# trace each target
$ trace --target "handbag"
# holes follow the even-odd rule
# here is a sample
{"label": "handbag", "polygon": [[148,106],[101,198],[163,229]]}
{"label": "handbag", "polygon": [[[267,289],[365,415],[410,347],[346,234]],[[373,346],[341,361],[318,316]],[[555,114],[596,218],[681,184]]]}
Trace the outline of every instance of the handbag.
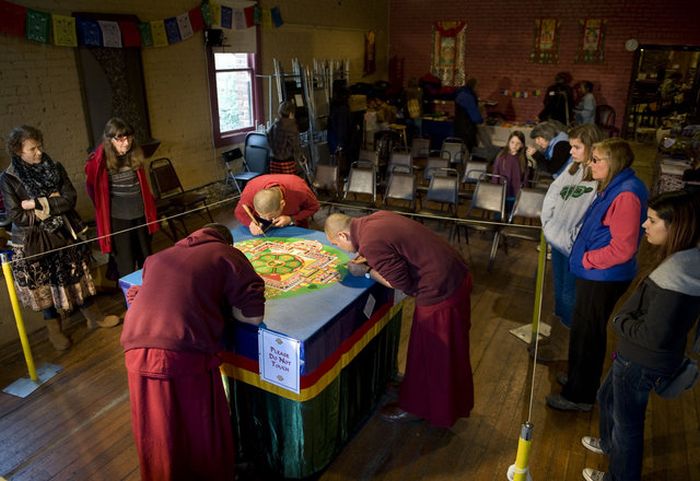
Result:
{"label": "handbag", "polygon": [[65,238],[56,233],[43,229],[40,224],[36,224],[34,220],[34,216],[31,217],[29,228],[24,238],[24,247],[23,249],[25,256],[33,256],[55,249],[66,246],[67,242]]}
{"label": "handbag", "polygon": [[671,399],[677,398],[685,391],[693,388],[700,377],[697,361],[686,357],[681,365],[671,377],[660,385],[655,388],[656,393],[662,398]]}

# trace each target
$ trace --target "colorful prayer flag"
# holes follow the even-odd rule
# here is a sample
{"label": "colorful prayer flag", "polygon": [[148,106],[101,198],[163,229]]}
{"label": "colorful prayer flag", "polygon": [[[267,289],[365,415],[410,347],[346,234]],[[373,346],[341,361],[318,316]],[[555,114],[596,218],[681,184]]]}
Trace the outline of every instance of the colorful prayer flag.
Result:
{"label": "colorful prayer flag", "polygon": [[233,28],[236,30],[243,30],[247,28],[245,15],[244,10],[236,7],[233,11]]}
{"label": "colorful prayer flag", "polygon": [[118,22],[122,37],[123,46],[126,48],[133,47],[140,47],[142,41],[138,26],[134,21],[123,20]]}
{"label": "colorful prayer flag", "polygon": [[141,37],[142,47],[150,47],[154,45],[152,30],[150,22],[142,22],[138,24],[139,32]]}
{"label": "colorful prayer flag", "polygon": [[254,24],[256,25],[260,25],[261,23],[262,15],[262,11],[260,7],[256,5],[252,8],[254,8],[254,16],[253,14],[254,20]]}
{"label": "colorful prayer flag", "polygon": [[0,32],[15,36],[21,37],[25,36],[27,8],[22,6],[18,5],[2,0],[0,0]]}
{"label": "colorful prayer flag", "polygon": [[272,24],[273,23],[276,28],[280,28],[283,24],[283,20],[282,20],[280,8],[276,6],[271,9]]}
{"label": "colorful prayer flag", "polygon": [[168,46],[168,38],[166,32],[165,26],[163,20],[159,20],[150,22],[151,32],[154,47],[164,47]]}
{"label": "colorful prayer flag", "polygon": [[51,19],[50,14],[30,9],[27,9],[26,32],[26,39],[42,43],[48,43],[50,30],[50,25]]}
{"label": "colorful prayer flag", "polygon": [[212,21],[211,25],[214,26],[221,26],[221,5],[217,3],[213,2],[210,2],[210,5]]}
{"label": "colorful prayer flag", "polygon": [[229,7],[225,6],[221,6],[221,27],[223,28],[232,29],[232,24],[233,10]]}
{"label": "colorful prayer flag", "polygon": [[200,7],[200,11],[204,22],[205,27],[210,27],[212,24],[213,19],[212,16],[211,5],[208,3],[202,3]]}
{"label": "colorful prayer flag", "polygon": [[251,6],[244,8],[244,12],[246,24],[247,29],[248,28],[253,27],[255,24],[255,8],[254,6]]}
{"label": "colorful prayer flag", "polygon": [[190,22],[193,32],[203,31],[204,27],[204,23],[205,24],[201,9],[202,8],[196,7],[188,12]]}
{"label": "colorful prayer flag", "polygon": [[76,17],[76,24],[78,40],[79,45],[98,47],[102,46],[102,36],[100,28],[96,21],[81,17]]}
{"label": "colorful prayer flag", "polygon": [[272,28],[272,22],[271,13],[270,9],[266,8],[265,8],[263,9],[262,10],[262,24],[264,28]]}
{"label": "colorful prayer flag", "polygon": [[101,19],[98,23],[102,32],[103,42],[104,47],[115,48],[122,48],[122,44],[121,33],[118,23],[113,21],[101,21]]}
{"label": "colorful prayer flag", "polygon": [[73,17],[56,14],[51,15],[52,20],[53,38],[54,44],[58,46],[77,47],[77,39],[75,18]]}
{"label": "colorful prayer flag", "polygon": [[167,36],[167,40],[169,44],[180,43],[181,39],[177,20],[175,17],[171,17],[164,20],[165,31]]}
{"label": "colorful prayer flag", "polygon": [[193,30],[190,21],[188,13],[184,13],[176,17],[181,39],[183,40],[189,38],[193,36]]}

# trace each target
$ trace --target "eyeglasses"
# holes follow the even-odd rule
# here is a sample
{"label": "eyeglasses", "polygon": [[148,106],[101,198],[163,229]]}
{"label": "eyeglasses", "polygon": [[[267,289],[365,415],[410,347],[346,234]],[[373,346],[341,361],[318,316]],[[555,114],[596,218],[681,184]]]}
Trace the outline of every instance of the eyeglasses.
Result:
{"label": "eyeglasses", "polygon": [[591,162],[594,163],[604,162],[608,160],[604,158],[592,157]]}
{"label": "eyeglasses", "polygon": [[124,142],[130,139],[131,137],[132,136],[127,134],[123,134],[121,135],[116,135],[112,137],[112,141],[113,140],[117,142]]}

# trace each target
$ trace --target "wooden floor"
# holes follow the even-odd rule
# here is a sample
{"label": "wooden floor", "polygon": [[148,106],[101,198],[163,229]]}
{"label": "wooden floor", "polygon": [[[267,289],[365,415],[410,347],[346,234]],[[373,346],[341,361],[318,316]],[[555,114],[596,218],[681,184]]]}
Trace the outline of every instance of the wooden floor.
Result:
{"label": "wooden floor", "polygon": [[[534,480],[579,481],[583,467],[606,469],[606,458],[590,453],[580,445],[580,436],[597,433],[598,413],[561,413],[544,406],[544,396],[557,388],[554,375],[565,368],[565,363],[533,366],[524,344],[508,331],[531,321],[537,253],[534,244],[522,241],[505,253],[500,250],[492,273],[486,272],[488,239],[472,235],[469,252],[460,246],[473,271],[471,354],[475,382],[476,406],[470,418],[461,420],[450,430],[433,428],[423,423],[392,425],[373,415],[318,479],[323,481],[368,480],[459,480],[480,481],[505,480],[508,467],[514,462],[521,424],[527,420],[530,391],[534,379],[534,395],[531,421],[534,425],[530,468]],[[139,480],[138,465],[130,428],[127,382],[119,340],[121,327],[88,331],[77,315],[68,329],[75,345],[62,355],[51,350],[42,331],[31,337],[37,365],[46,362],[60,364],[64,370],[24,400],[0,392],[0,477],[14,481],[73,480]],[[700,480],[700,388],[675,401],[662,400],[654,395],[649,403],[645,438],[644,481]],[[26,375],[23,359],[12,346],[0,351],[0,387]],[[107,312],[122,313],[124,308],[119,295],[101,295],[98,301]],[[400,362],[404,362],[411,315],[407,311],[402,330]],[[543,313],[552,312],[551,283],[548,278]],[[233,225],[230,208],[218,213],[217,220]],[[242,479],[259,480],[254,468],[240,474]],[[167,244],[161,236],[157,243]]]}

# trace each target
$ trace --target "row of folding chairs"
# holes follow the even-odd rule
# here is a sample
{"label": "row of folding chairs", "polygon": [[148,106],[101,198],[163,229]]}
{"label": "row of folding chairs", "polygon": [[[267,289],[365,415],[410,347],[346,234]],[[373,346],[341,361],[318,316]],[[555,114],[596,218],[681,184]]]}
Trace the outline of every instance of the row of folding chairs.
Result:
{"label": "row of folding chairs", "polygon": [[[488,263],[488,270],[492,268],[501,240],[508,237],[535,240],[539,240],[539,230],[515,223],[524,221],[538,224],[545,193],[542,189],[525,187],[521,189],[510,213],[506,212],[506,178],[484,172],[472,173],[474,180],[474,189],[469,196],[465,195],[463,180],[456,169],[448,168],[436,169],[424,194],[419,199],[415,175],[406,166],[396,165],[391,171],[382,199],[381,205],[377,205],[377,192],[376,171],[371,163],[356,162],[352,167],[346,183],[341,188],[336,166],[319,165],[316,172],[315,187],[319,190],[334,191],[343,203],[368,208],[380,208],[400,210],[473,222],[454,223],[450,233],[450,240],[461,242],[462,233],[468,246],[470,229],[493,234]],[[466,196],[471,198],[465,215],[460,215],[460,207]]]}

